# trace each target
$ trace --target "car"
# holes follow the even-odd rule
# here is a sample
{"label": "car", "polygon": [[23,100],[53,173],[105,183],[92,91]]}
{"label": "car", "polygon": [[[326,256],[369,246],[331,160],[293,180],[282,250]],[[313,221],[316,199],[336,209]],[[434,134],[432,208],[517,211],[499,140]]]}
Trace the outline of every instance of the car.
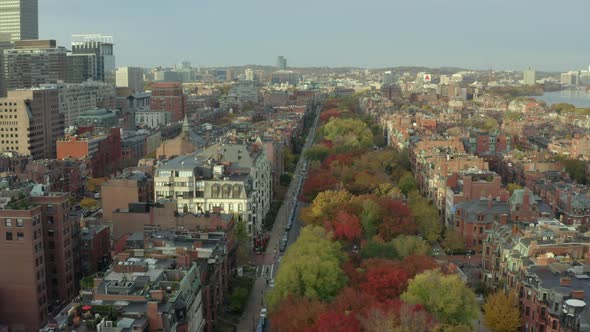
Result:
{"label": "car", "polygon": [[267,314],[267,309],[268,308],[265,307],[261,308],[260,314],[260,318],[266,318]]}
{"label": "car", "polygon": [[283,239],[281,241],[279,249],[282,253],[283,252],[286,250],[288,239],[287,237],[283,237]]}
{"label": "car", "polygon": [[275,282],[274,279],[271,279],[269,283],[269,287],[271,287],[271,288],[275,286]]}

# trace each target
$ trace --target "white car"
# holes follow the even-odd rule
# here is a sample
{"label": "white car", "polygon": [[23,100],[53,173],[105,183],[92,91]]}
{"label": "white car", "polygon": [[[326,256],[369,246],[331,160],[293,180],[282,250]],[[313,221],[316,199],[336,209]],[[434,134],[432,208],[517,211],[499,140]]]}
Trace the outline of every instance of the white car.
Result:
{"label": "white car", "polygon": [[274,287],[275,286],[275,282],[274,279],[271,279],[269,283],[269,287]]}
{"label": "white car", "polygon": [[262,318],[266,318],[267,314],[267,308],[265,307],[261,309],[260,313],[260,317]]}

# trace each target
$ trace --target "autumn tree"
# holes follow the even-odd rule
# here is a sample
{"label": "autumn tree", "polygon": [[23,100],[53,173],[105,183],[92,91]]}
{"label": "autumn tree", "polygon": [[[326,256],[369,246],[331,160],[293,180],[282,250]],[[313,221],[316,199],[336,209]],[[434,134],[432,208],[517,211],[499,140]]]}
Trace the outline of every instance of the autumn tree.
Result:
{"label": "autumn tree", "polygon": [[427,254],[430,250],[430,246],[424,240],[417,236],[405,235],[400,235],[391,241],[392,245],[397,254],[399,258],[404,258],[408,256],[416,254],[423,255]]}
{"label": "autumn tree", "polygon": [[359,240],[362,236],[362,227],[360,221],[358,217],[346,212],[342,211],[338,213],[333,221],[326,221],[326,226],[327,230],[333,232],[335,239],[346,241],[350,243],[353,243]]}
{"label": "autumn tree", "polygon": [[443,275],[439,270],[428,270],[418,275],[410,281],[406,291],[401,295],[401,299],[406,302],[413,304],[420,304],[424,306],[428,312],[434,315],[439,322],[452,325],[471,324],[478,317],[479,313],[478,305],[474,292],[456,275]]}
{"label": "autumn tree", "polygon": [[322,313],[318,318],[312,328],[313,331],[324,332],[331,332],[335,331],[346,332],[359,332],[361,328],[360,322],[353,313],[349,312],[338,312],[333,310],[329,310],[329,311]]}
{"label": "autumn tree", "polygon": [[442,246],[444,247],[446,251],[452,254],[455,252],[459,252],[465,250],[465,240],[463,236],[459,233],[451,229],[446,229],[444,233],[444,238],[442,242]]}
{"label": "autumn tree", "polygon": [[332,219],[336,216],[338,209],[350,201],[352,195],[348,192],[343,190],[339,191],[328,190],[320,193],[316,196],[311,205],[303,210],[301,217],[306,224],[322,225],[324,221]]}
{"label": "autumn tree", "polygon": [[366,123],[360,120],[350,118],[346,119],[336,118],[331,118],[324,126],[321,131],[321,135],[334,143],[334,148],[338,151],[346,151],[362,149],[372,147],[373,143],[373,135]]}
{"label": "autumn tree", "polygon": [[377,234],[379,221],[382,217],[383,212],[381,207],[377,203],[372,200],[367,199],[362,202],[361,222],[364,232],[366,238],[369,239],[373,238],[373,236]]}
{"label": "autumn tree", "polygon": [[79,206],[86,210],[93,210],[97,208],[98,208],[99,204],[97,200],[92,198],[87,198],[89,197],[82,199]]}
{"label": "autumn tree", "polygon": [[305,158],[311,161],[322,161],[329,155],[330,151],[330,149],[323,145],[314,145],[304,151]]}
{"label": "autumn tree", "polygon": [[99,190],[101,185],[106,181],[106,178],[89,178],[86,183],[86,190],[89,191],[94,191],[92,192]]}
{"label": "autumn tree", "polygon": [[522,189],[522,186],[516,183],[509,183],[506,187],[510,194],[511,195],[515,190]]}
{"label": "autumn tree", "polygon": [[360,253],[362,258],[366,259],[371,258],[376,258],[397,259],[398,257],[397,253],[393,246],[390,242],[386,243],[373,240],[369,240],[366,244],[362,246]]}
{"label": "autumn tree", "polygon": [[407,272],[412,277],[427,270],[435,269],[438,266],[435,260],[430,256],[419,254],[411,254],[413,255],[406,256],[403,261],[403,265]]}
{"label": "autumn tree", "polygon": [[506,294],[502,291],[499,291],[488,296],[484,305],[484,324],[494,332],[513,332],[518,331],[522,323],[520,313],[518,300],[516,296],[513,292]]}
{"label": "autumn tree", "polygon": [[411,173],[412,172],[404,172],[403,176],[401,177],[397,183],[397,186],[404,195],[406,195],[410,192],[417,189],[417,185]]}
{"label": "autumn tree", "polygon": [[406,287],[409,277],[408,273],[398,265],[392,264],[388,266],[383,265],[379,266],[370,266],[365,273],[364,281],[360,286],[363,291],[381,301],[392,300],[398,297]]}
{"label": "autumn tree", "polygon": [[273,324],[273,326],[280,326],[280,330],[286,332],[298,332],[308,330],[315,322],[320,314],[326,310],[326,304],[318,300],[316,300],[300,297],[289,296],[281,302],[275,309],[271,311],[269,317]]}
{"label": "autumn tree", "polygon": [[339,243],[328,238],[324,229],[316,226],[308,226],[303,228],[299,237],[286,253],[280,269],[276,277],[276,284],[268,298],[268,302],[271,308],[277,306],[279,302],[290,295],[301,296],[312,299],[331,300],[346,283],[346,277],[340,265],[344,257]]}
{"label": "autumn tree", "polygon": [[439,221],[438,211],[434,206],[430,204],[426,198],[422,197],[418,191],[413,191],[409,193],[408,201],[409,207],[415,220],[419,227],[421,232],[428,241],[436,241],[440,236],[442,229],[441,223]]}

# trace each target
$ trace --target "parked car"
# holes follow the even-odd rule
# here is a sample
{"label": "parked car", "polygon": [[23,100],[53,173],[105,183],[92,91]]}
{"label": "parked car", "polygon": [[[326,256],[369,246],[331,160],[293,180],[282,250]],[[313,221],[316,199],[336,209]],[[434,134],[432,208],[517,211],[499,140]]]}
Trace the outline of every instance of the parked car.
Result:
{"label": "parked car", "polygon": [[282,238],[279,249],[281,252],[284,252],[286,249],[288,241],[288,237],[286,235]]}

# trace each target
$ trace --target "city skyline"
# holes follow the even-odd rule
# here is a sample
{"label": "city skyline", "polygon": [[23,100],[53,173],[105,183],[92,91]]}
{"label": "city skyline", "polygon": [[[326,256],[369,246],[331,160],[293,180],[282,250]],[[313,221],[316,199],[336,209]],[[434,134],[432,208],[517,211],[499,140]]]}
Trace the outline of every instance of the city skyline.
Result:
{"label": "city skyline", "polygon": [[543,71],[558,71],[587,68],[590,58],[586,56],[590,50],[581,32],[585,14],[590,8],[590,3],[579,1],[558,3],[546,0],[534,2],[526,0],[515,3],[505,0],[482,4],[464,0],[455,1],[451,4],[435,0],[425,0],[418,3],[376,0],[344,6],[332,0],[327,0],[320,3],[304,0],[294,7],[278,3],[255,3],[202,1],[198,3],[184,3],[181,10],[165,10],[168,5],[153,1],[116,2],[111,0],[84,4],[71,0],[48,0],[40,3],[40,38],[55,38],[60,45],[69,46],[72,34],[93,33],[113,35],[116,46],[117,66],[169,66],[187,59],[195,66],[209,67],[253,64],[274,65],[277,55],[285,55],[291,67],[309,67],[313,66],[379,68],[398,66],[457,67],[477,69],[520,70],[530,67]]}

